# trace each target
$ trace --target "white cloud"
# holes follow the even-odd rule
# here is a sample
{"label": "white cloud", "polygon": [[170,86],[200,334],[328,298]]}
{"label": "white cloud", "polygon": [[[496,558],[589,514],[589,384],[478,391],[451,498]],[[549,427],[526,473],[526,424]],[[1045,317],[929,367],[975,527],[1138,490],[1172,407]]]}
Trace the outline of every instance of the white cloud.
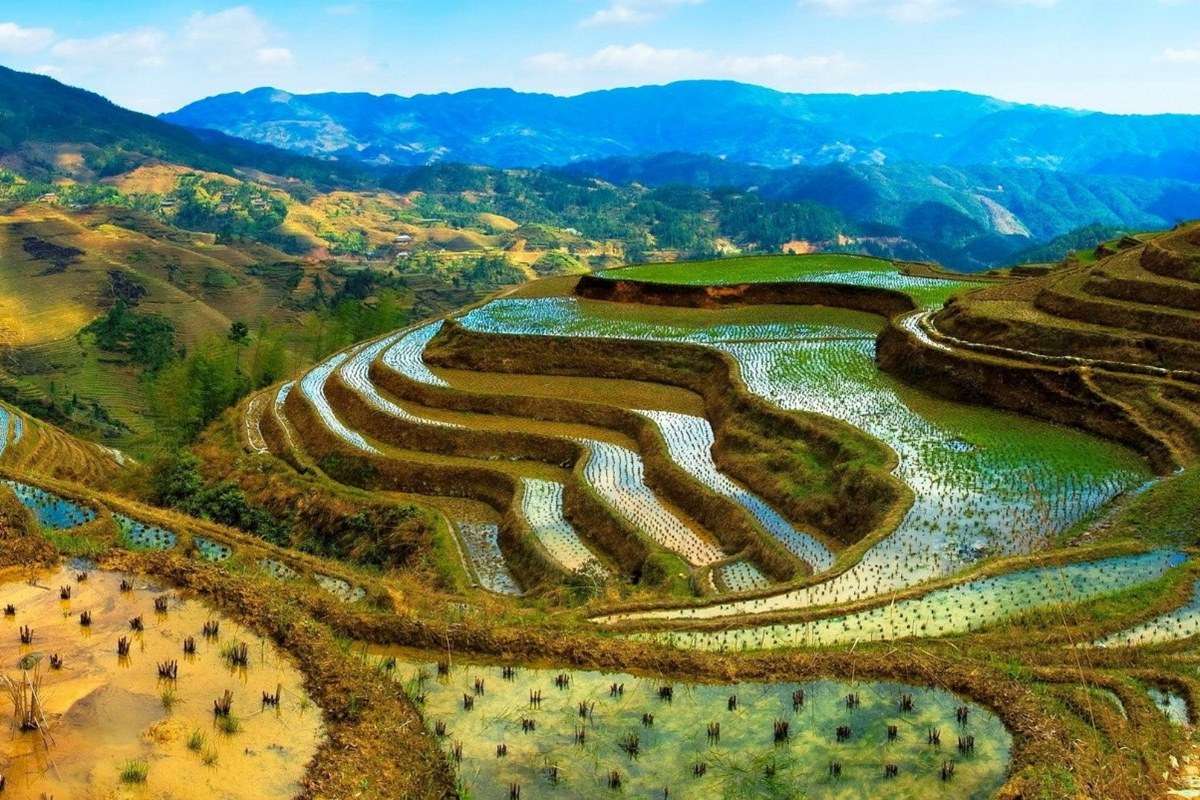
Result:
{"label": "white cloud", "polygon": [[275,67],[288,66],[294,63],[294,55],[290,49],[282,47],[265,47],[257,50],[255,54],[255,60],[260,64],[266,66]]}
{"label": "white cloud", "polygon": [[165,63],[168,37],[163,31],[153,28],[141,28],[128,31],[87,38],[64,39],[54,44],[50,51],[56,58],[90,67],[114,67],[124,65],[142,67],[157,67]]}
{"label": "white cloud", "polygon": [[1161,60],[1171,63],[1180,64],[1185,64],[1200,63],[1200,48],[1187,48],[1183,49],[1167,48],[1161,56]]}
{"label": "white cloud", "polygon": [[0,52],[11,54],[26,54],[38,52],[46,48],[54,38],[54,31],[48,28],[27,28],[12,22],[2,22],[0,26]]}
{"label": "white cloud", "polygon": [[926,23],[940,21],[961,15],[973,5],[977,7],[985,5],[1014,6],[1030,6],[1042,8],[1050,8],[1058,5],[1060,0],[799,0],[799,6],[833,16],[844,17],[860,15],[872,15],[883,16],[899,22],[914,23]]}
{"label": "white cloud", "polygon": [[702,4],[705,0],[611,0],[608,5],[598,10],[580,22],[581,26],[588,27],[615,25],[641,24],[657,20],[673,9],[677,7]]}
{"label": "white cloud", "polygon": [[779,53],[755,55],[728,55],[687,48],[658,48],[643,42],[629,45],[608,45],[589,54],[576,56],[560,51],[543,52],[525,59],[526,67],[537,72],[555,75],[574,74],[582,76],[606,75],[604,82],[613,79],[640,82],[708,77],[770,82],[775,85],[799,88],[805,81],[814,77],[847,73],[859,66],[840,53],[807,55],[801,56]]}
{"label": "white cloud", "polygon": [[224,50],[257,48],[268,41],[269,35],[266,23],[249,7],[242,5],[209,14],[201,12],[194,12],[184,25],[182,34],[184,41],[197,45],[211,46]]}

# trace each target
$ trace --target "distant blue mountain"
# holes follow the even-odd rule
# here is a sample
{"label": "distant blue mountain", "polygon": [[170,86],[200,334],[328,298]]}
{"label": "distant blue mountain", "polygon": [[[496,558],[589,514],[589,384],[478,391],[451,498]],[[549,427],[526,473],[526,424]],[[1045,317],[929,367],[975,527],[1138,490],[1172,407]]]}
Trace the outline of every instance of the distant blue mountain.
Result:
{"label": "distant blue mountain", "polygon": [[880,95],[792,94],[735,82],[689,81],[666,85],[592,92],[569,98],[496,89],[408,97],[337,93],[297,95],[269,87],[208,98],[164,116],[168,121],[193,128],[204,128],[309,155],[378,163],[412,165],[454,161],[505,167],[571,164],[577,161],[675,152],[710,155],[741,163],[774,167],[836,163],[869,164],[908,162],[958,166],[1033,167],[1079,173],[1098,173],[1195,180],[1200,177],[1200,117],[1183,115],[1123,116],[1013,103],[956,91],[916,92]]}

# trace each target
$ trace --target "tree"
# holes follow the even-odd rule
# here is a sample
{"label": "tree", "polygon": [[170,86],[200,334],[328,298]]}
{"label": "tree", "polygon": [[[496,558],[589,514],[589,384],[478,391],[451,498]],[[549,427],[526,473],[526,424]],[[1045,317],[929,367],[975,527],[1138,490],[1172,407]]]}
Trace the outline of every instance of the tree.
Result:
{"label": "tree", "polygon": [[240,370],[240,356],[242,349],[248,338],[249,334],[248,326],[243,321],[234,321],[231,325],[228,334],[228,339],[235,345],[236,351],[236,361],[238,369]]}

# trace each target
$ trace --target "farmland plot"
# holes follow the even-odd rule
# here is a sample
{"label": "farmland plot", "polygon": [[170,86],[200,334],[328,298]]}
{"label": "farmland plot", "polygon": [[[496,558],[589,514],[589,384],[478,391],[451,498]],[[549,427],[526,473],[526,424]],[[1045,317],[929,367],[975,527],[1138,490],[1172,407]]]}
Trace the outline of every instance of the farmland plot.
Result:
{"label": "farmland plot", "polygon": [[705,418],[671,412],[640,410],[638,412],[653,421],[661,431],[672,459],[697,480],[715,492],[729,498],[747,510],[769,534],[794,555],[809,564],[815,572],[825,571],[833,564],[834,556],[822,542],[811,534],[798,530],[761,498],[729,478],[719,470],[712,458],[712,449],[715,439],[711,425]]}
{"label": "farmland plot", "polygon": [[770,585],[770,580],[748,561],[740,560],[719,567],[714,570],[717,581],[729,592],[739,592],[765,588]]}
{"label": "farmland plot", "polygon": [[346,426],[336,415],[325,394],[325,385],[332,373],[362,348],[360,347],[353,350],[336,354],[306,373],[300,381],[300,389],[304,397],[313,407],[327,428],[340,439],[360,451],[371,454],[379,454],[378,450],[367,442],[362,435]]}
{"label": "farmland plot", "polygon": [[[801,796],[823,800],[858,798],[986,798],[1005,781],[1013,740],[999,719],[979,705],[942,690],[895,683],[816,680],[797,683],[686,684],[619,673],[562,669],[487,666],[457,663],[437,677],[434,665],[382,659],[418,704],[427,726],[437,732],[466,790],[474,797],[517,796],[509,791],[519,786],[521,797],[609,798],[613,796],[760,799]],[[974,737],[971,750],[956,751],[956,737]],[[940,777],[945,763],[955,765],[952,782]],[[929,745],[930,731],[939,731],[941,747]],[[885,764],[897,765],[896,777],[887,777]],[[839,775],[831,776],[832,763],[839,764]]]}
{"label": "farmland plot", "polygon": [[706,565],[723,559],[727,556],[716,546],[703,539],[680,518],[666,507],[645,483],[643,462],[637,453],[625,447],[593,439],[581,440],[590,452],[583,470],[585,480],[620,514],[666,549],[676,553],[693,565]]}
{"label": "farmland plot", "polygon": [[[681,519],[666,507],[645,484],[643,463],[639,453],[625,447],[591,438],[578,440],[590,450],[582,472],[583,479],[617,512],[664,547],[677,553],[693,564],[706,564],[723,559],[725,555],[718,548],[702,539]],[[429,371],[421,357],[424,348],[442,326],[437,322],[403,335],[383,351],[382,360],[388,367],[413,380],[428,384],[446,386],[446,382]],[[542,523],[562,516],[553,508],[554,496],[536,487],[523,503],[523,512],[536,532]],[[559,547],[566,549],[560,536],[554,534],[549,537]],[[548,508],[536,508],[538,499],[552,503]],[[577,561],[581,554],[563,553],[569,561]],[[558,523],[544,530],[555,531],[562,529]],[[561,505],[561,487],[558,502]]]}
{"label": "farmland plot", "polygon": [[422,359],[422,353],[429,342],[441,329],[443,323],[439,320],[406,333],[383,352],[382,359],[383,364],[394,371],[420,383],[437,386],[447,386],[445,382],[430,371]]}
{"label": "farmland plot", "polygon": [[[783,408],[822,414],[847,422],[889,445],[898,455],[897,475],[914,491],[915,503],[893,534],[867,552],[860,563],[827,582],[776,596],[768,606],[731,603],[685,610],[646,612],[645,618],[704,618],[854,601],[951,574],[987,556],[1028,552],[1124,491],[1150,480],[1150,471],[1132,452],[1077,432],[1006,413],[939,400],[909,388],[880,372],[874,362],[874,338],[856,325],[840,326],[827,317],[818,325],[807,323],[808,309],[792,311],[800,317],[791,340],[763,340],[755,329],[723,324],[718,313],[711,328],[700,331],[675,325],[655,326],[644,320],[654,309],[636,309],[631,336],[707,343],[735,357],[749,389]],[[463,325],[497,333],[620,336],[621,324],[610,305],[594,313],[597,304],[559,298],[552,301],[499,300],[465,315]]]}
{"label": "farmland plot", "polygon": [[[955,635],[972,632],[1025,612],[1090,600],[1153,581],[1187,559],[1179,551],[1156,551],[1145,554],[1019,571],[971,581],[860,612],[797,623],[784,623],[716,631],[633,634],[633,639],[658,641],[682,648],[712,651],[737,651],[785,647],[822,646]],[[769,608],[768,599],[747,602],[752,609],[757,602]]]}
{"label": "farmland plot", "polygon": [[77,527],[96,519],[96,512],[92,509],[37,487],[11,480],[3,481],[11,488],[19,501],[33,512],[41,526],[57,530],[62,530]]}
{"label": "farmland plot", "polygon": [[[417,380],[428,383],[432,375],[421,360],[421,353],[428,342],[426,328],[415,332],[401,331],[364,346],[351,356],[339,371],[340,377],[373,407],[391,416],[404,421],[443,427],[459,427],[452,424],[413,414],[380,394],[369,375],[371,364],[386,352],[396,354],[390,365]],[[427,326],[436,332],[440,326]],[[417,344],[419,349],[412,350]]]}
{"label": "farmland plot", "polygon": [[1180,640],[1200,634],[1200,580],[1194,586],[1193,595],[1189,602],[1179,608],[1121,631],[1109,635],[1093,643],[1100,647],[1134,647]]}
{"label": "farmland plot", "polygon": [[[65,566],[31,580],[0,585],[0,605],[13,604],[15,622],[32,630],[32,644],[20,646],[14,630],[0,645],[5,675],[19,681],[21,667],[41,676],[43,712],[52,725],[46,730],[22,730],[14,724],[0,740],[0,760],[5,766],[5,798],[221,797],[230,800],[285,800],[302,792],[306,766],[324,738],[322,715],[305,689],[304,676],[274,644],[197,599],[147,583],[136,576],[94,570],[81,582],[77,569]],[[217,726],[212,703],[227,691],[232,725]],[[135,762],[147,765],[142,784],[131,786],[121,778],[123,766]],[[237,645],[245,645],[245,665],[232,666],[228,654]],[[155,666],[174,664],[179,679],[163,680]],[[268,710],[261,702],[263,692],[279,692],[280,702]],[[182,643],[193,637],[194,653],[184,656]],[[202,629],[217,624],[217,635],[201,638]],[[57,587],[70,587],[70,599],[62,599]],[[120,640],[127,641],[128,652],[117,656]],[[143,628],[131,631],[130,619],[137,619]],[[85,627],[80,614],[90,615]]]}
{"label": "farmland plot", "polygon": [[989,284],[967,278],[914,276],[904,273],[892,262],[876,258],[847,254],[819,254],[796,256],[755,256],[698,262],[642,265],[601,273],[599,277],[653,283],[666,283],[697,286],[792,282],[848,285],[887,289],[907,294],[921,307],[942,307],[952,294]]}
{"label": "farmland plot", "polygon": [[563,485],[557,482],[533,478],[523,478],[522,514],[539,540],[553,558],[569,572],[588,572],[602,574],[607,571],[580,539],[574,528],[565,518],[563,504]]}
{"label": "farmland plot", "polygon": [[515,596],[521,594],[521,588],[509,570],[503,554],[498,544],[499,528],[493,523],[470,523],[464,522],[457,525],[460,539],[470,566],[481,586],[494,593]]}
{"label": "farmland plot", "polygon": [[121,534],[124,544],[134,550],[170,550],[175,547],[178,539],[177,535],[172,531],[131,518],[122,514],[114,514],[113,517]]}

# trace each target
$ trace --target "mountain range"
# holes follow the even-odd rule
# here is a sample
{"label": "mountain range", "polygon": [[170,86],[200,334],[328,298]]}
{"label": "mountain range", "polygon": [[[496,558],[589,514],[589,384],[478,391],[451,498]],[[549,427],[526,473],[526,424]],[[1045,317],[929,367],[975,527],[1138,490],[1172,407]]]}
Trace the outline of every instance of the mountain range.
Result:
{"label": "mountain range", "polygon": [[1125,116],[1021,104],[955,91],[915,92],[877,95],[795,94],[728,81],[685,81],[665,85],[597,91],[569,97],[491,89],[409,97],[355,93],[295,94],[269,87],[201,99],[163,117],[170,122],[196,129],[208,129],[309,155],[401,165],[454,161],[503,167],[561,165],[579,161],[674,152],[710,155],[736,162],[775,167],[839,162],[877,164],[912,161],[939,165],[1036,167],[1078,173],[1125,174],[1146,177],[1200,177],[1200,117],[1181,115]]}
{"label": "mountain range", "polygon": [[[860,250],[904,258],[938,260],[961,269],[981,269],[1003,264],[1052,240],[1082,242],[1094,231],[1160,229],[1200,214],[1200,116],[1125,117],[1015,104],[956,91],[870,96],[792,95],[738,83],[701,81],[593,93],[567,98],[494,89],[408,98],[359,94],[296,95],[270,88],[209,98],[158,119],[124,109],[92,93],[44,77],[0,68],[0,168],[36,181],[115,182],[143,166],[164,164],[234,176],[305,201],[315,190],[390,190],[422,205],[425,216],[472,229],[479,213],[570,229],[593,241],[621,241],[627,254],[698,255],[729,248],[771,250],[789,243]],[[291,223],[266,234],[274,245],[293,241]]]}

